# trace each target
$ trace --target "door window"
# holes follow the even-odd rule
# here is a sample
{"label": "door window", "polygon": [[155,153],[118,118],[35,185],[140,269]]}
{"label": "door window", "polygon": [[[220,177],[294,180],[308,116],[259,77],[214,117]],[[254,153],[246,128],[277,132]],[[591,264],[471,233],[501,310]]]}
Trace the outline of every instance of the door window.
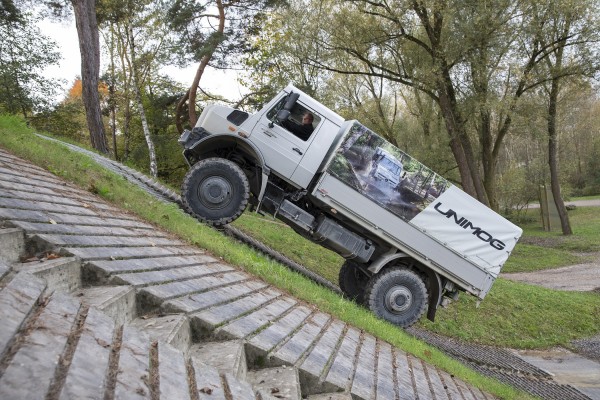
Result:
{"label": "door window", "polygon": [[298,102],[294,106],[290,112],[290,116],[284,121],[278,121],[276,118],[277,113],[284,107],[287,97],[285,97],[275,105],[272,109],[267,112],[267,118],[272,122],[283,127],[288,131],[303,141],[307,141],[321,121],[321,117]]}

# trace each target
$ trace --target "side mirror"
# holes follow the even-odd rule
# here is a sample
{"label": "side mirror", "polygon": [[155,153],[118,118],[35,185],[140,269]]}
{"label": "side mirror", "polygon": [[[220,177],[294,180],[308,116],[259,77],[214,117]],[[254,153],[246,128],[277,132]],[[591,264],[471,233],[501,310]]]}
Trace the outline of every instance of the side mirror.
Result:
{"label": "side mirror", "polygon": [[291,111],[294,106],[296,103],[300,95],[297,93],[293,93],[293,92],[289,94],[285,104],[283,108],[283,110],[286,110]]}
{"label": "side mirror", "polygon": [[274,122],[276,122],[280,123],[288,119],[290,115],[291,114],[289,110],[288,110],[283,109],[278,111],[274,120],[269,123],[269,128],[273,128],[274,126]]}
{"label": "side mirror", "polygon": [[278,112],[276,118],[277,120],[281,122],[287,120],[291,114],[289,110],[284,109],[279,111]]}

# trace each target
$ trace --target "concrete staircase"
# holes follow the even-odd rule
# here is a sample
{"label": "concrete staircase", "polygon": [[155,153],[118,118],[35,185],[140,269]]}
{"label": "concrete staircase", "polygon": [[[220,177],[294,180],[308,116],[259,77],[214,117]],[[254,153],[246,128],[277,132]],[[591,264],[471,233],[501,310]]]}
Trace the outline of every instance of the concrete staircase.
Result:
{"label": "concrete staircase", "polygon": [[490,399],[494,397],[442,370],[281,291],[248,274],[73,185],[0,149],[0,213],[1,243],[15,243],[0,252],[0,399],[42,398],[49,399],[89,398],[250,399],[262,398],[391,399]]}
{"label": "concrete staircase", "polygon": [[[250,310],[262,302],[270,304],[262,309],[264,320],[283,314],[295,303],[263,284],[247,281],[247,276],[228,267],[193,266],[133,273],[99,274],[105,278],[90,282],[89,277],[95,277],[103,261],[83,268],[80,257],[56,257],[58,250],[38,235],[27,240],[22,229],[4,227],[0,232],[0,302],[2,314],[0,329],[0,398],[13,399],[149,398],[184,399],[351,399],[348,393],[324,393],[322,389],[307,386],[310,380],[300,378],[298,369],[286,361],[286,350],[277,348],[278,359],[269,353],[286,333],[275,333],[272,327],[252,336],[258,327],[254,319],[240,317],[240,310]],[[199,300],[191,294],[182,295],[183,286],[190,288],[189,279],[196,279],[195,284],[216,286],[225,285],[222,294],[212,296],[211,305],[192,314],[181,309],[181,302]],[[289,334],[312,311],[302,306],[279,321]],[[260,298],[251,300],[242,295],[261,290]],[[217,304],[238,296],[238,303]],[[137,269],[135,259],[128,268]],[[315,315],[317,323],[325,318]],[[92,283],[107,283],[97,287]]]}

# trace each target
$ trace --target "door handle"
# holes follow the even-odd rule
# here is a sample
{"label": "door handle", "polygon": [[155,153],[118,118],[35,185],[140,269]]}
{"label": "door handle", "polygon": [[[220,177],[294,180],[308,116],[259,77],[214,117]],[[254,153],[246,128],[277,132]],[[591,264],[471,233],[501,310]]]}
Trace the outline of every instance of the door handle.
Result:
{"label": "door handle", "polygon": [[262,132],[266,135],[270,137],[276,137],[276,135],[271,132],[267,129],[262,129]]}
{"label": "door handle", "polygon": [[303,153],[299,148],[294,147],[292,150],[296,152],[300,155],[304,154]]}

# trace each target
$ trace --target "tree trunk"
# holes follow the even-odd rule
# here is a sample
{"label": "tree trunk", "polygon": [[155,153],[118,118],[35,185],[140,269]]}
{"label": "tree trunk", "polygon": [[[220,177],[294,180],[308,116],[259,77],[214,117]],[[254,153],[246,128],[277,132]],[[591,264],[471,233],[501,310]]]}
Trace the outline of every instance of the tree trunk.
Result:
{"label": "tree trunk", "polygon": [[116,121],[116,115],[117,109],[116,100],[116,84],[117,78],[115,68],[115,42],[114,44],[115,36],[114,27],[112,23],[110,26],[110,36],[111,34],[109,51],[110,57],[110,79],[111,81],[109,87],[109,103],[111,126],[111,132],[113,148],[114,159],[118,161],[117,139],[116,130],[117,132]]}
{"label": "tree trunk", "polygon": [[[197,91],[200,80],[217,47],[220,43],[220,41],[214,41],[213,46],[202,58],[193,81],[188,91],[178,103],[176,111],[176,125],[179,132],[183,132],[183,128],[181,120],[182,111],[186,101],[188,102],[188,112],[189,122],[191,126],[195,126],[198,118],[195,105]],[[219,23],[215,35],[223,35],[225,24],[225,7],[221,0],[216,0],[219,17]]]}
{"label": "tree trunk", "polygon": [[156,178],[157,176],[157,164],[155,151],[155,147],[152,140],[141,96],[140,83],[137,75],[135,55],[135,50],[133,30],[132,31],[131,26],[128,30],[129,43],[131,55],[131,71],[137,107],[139,112],[145,139],[148,147],[150,162],[150,171],[152,176]]}
{"label": "tree trunk", "polygon": [[549,98],[548,119],[548,133],[549,139],[548,143],[549,149],[549,162],[551,185],[551,189],[560,219],[562,231],[564,235],[570,235],[573,233],[571,228],[567,211],[563,200],[561,194],[558,169],[558,141],[556,125],[557,109],[557,103],[559,88],[559,78],[554,77],[551,82],[551,89]]}
{"label": "tree trunk", "polygon": [[105,154],[109,152],[102,118],[99,93],[98,89],[100,64],[100,52],[99,35],[96,17],[95,0],[71,0],[74,10],[80,48],[81,58],[82,98],[85,106],[87,123],[93,148]]}

